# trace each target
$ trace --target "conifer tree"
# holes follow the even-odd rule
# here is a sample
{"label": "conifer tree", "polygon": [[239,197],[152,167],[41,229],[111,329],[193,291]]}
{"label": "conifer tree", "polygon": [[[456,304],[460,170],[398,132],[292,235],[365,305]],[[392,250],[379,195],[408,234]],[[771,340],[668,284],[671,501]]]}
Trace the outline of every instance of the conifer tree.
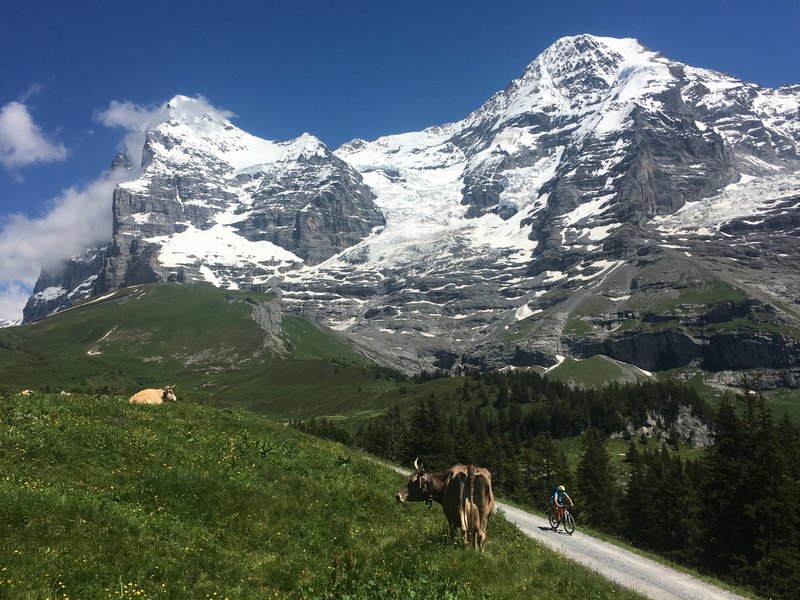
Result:
{"label": "conifer tree", "polygon": [[399,454],[399,447],[404,436],[403,424],[399,407],[395,404],[391,404],[385,413],[386,435],[384,442],[384,456],[393,460],[397,458]]}
{"label": "conifer tree", "polygon": [[577,476],[577,483],[580,494],[580,504],[583,509],[581,513],[591,523],[610,531],[619,530],[619,492],[613,476],[610,459],[599,430],[595,427],[591,427],[584,432],[582,438],[583,454],[578,465]]}
{"label": "conifer tree", "polygon": [[518,447],[522,439],[523,429],[523,411],[519,404],[513,403],[509,405],[508,414],[508,419],[509,435],[513,443]]}
{"label": "conifer tree", "polygon": [[659,451],[654,453],[654,463],[657,467],[657,477],[652,491],[656,517],[653,528],[657,537],[651,545],[671,558],[680,558],[687,560],[695,548],[695,542],[700,536],[698,528],[698,517],[699,513],[698,496],[685,472],[680,457],[671,457],[665,444]]}
{"label": "conifer tree", "polygon": [[502,410],[508,406],[509,402],[509,395],[508,384],[506,378],[501,376],[498,382],[498,394],[495,403],[495,408]]}
{"label": "conifer tree", "polygon": [[522,501],[534,506],[539,505],[537,494],[542,476],[542,462],[538,454],[533,448],[528,447],[522,449],[519,454],[519,468],[522,479],[522,486],[519,496]]}
{"label": "conifer tree", "polygon": [[433,393],[427,400],[421,400],[414,410],[410,414],[402,456],[405,461],[412,461],[419,456],[424,457],[424,464],[436,469],[450,467],[454,455],[452,438],[448,430],[446,417]]}
{"label": "conifer tree", "polygon": [[385,441],[388,434],[388,430],[385,425],[384,421],[380,419],[372,419],[360,427],[357,438],[359,447],[373,454],[386,458],[392,458],[385,453],[386,445]]}
{"label": "conifer tree", "polygon": [[751,584],[763,595],[778,598],[794,598],[800,586],[800,493],[800,431],[787,421],[775,426],[758,393],[744,393],[744,418],[739,418],[729,401],[723,402],[719,411],[715,444],[710,450],[706,463],[708,483],[706,495],[710,507],[705,561],[719,574]]}
{"label": "conifer tree", "polygon": [[636,443],[631,441],[626,457],[626,461],[630,468],[630,474],[625,496],[625,509],[622,522],[625,535],[635,543],[642,544],[647,541],[646,524],[646,511],[650,503],[650,490],[646,476],[647,471],[646,464],[646,458],[638,452]]}
{"label": "conifer tree", "polygon": [[454,445],[454,458],[453,462],[459,462],[464,464],[477,463],[478,447],[476,436],[470,434],[466,417],[457,420],[454,428],[452,432],[452,438],[460,441]]}
{"label": "conifer tree", "polygon": [[762,520],[762,525],[770,530],[760,535],[757,545],[760,556],[753,570],[757,588],[761,590],[763,595],[771,595],[777,598],[790,598],[800,590],[800,545],[800,429],[785,418],[773,427],[769,439],[764,441],[776,450],[777,464],[771,462],[767,468],[772,473],[766,478],[774,488],[765,486],[761,500],[765,503],[756,509],[769,516]]}
{"label": "conifer tree", "polygon": [[[569,463],[567,455],[563,452],[556,452],[553,464],[554,481],[554,485],[564,485],[569,492],[572,498],[574,494],[575,482]],[[548,489],[548,497],[551,487],[551,485]],[[578,502],[574,497],[573,502]]]}
{"label": "conifer tree", "polygon": [[556,471],[556,461],[557,449],[555,444],[548,433],[540,433],[534,439],[531,446],[539,462],[539,474],[538,478],[541,483],[539,490],[542,495],[548,494],[554,483],[557,478]]}
{"label": "conifer tree", "polygon": [[480,402],[480,406],[484,407],[488,406],[489,402],[488,395],[484,386],[480,386],[478,394]]}
{"label": "conifer tree", "polygon": [[[752,471],[751,458],[751,437],[747,429],[740,420],[729,401],[724,400],[720,407],[716,423],[715,444],[709,451],[707,460],[708,484],[704,496],[711,510],[706,511],[707,536],[705,562],[716,571],[729,575],[735,575],[736,565],[747,565],[754,541],[755,515],[747,514],[744,509],[748,493],[745,482],[745,472]],[[751,419],[753,412],[747,411]]]}

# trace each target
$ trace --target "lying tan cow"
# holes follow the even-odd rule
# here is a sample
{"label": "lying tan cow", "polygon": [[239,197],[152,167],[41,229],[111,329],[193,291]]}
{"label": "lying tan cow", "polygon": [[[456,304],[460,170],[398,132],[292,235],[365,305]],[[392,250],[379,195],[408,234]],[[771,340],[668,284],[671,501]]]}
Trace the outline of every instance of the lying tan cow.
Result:
{"label": "lying tan cow", "polygon": [[158,404],[162,404],[166,401],[174,401],[177,399],[174,393],[174,385],[170,386],[167,386],[162,389],[156,389],[154,388],[141,390],[135,394],[129,399],[129,403],[136,404],[150,404],[154,405]]}

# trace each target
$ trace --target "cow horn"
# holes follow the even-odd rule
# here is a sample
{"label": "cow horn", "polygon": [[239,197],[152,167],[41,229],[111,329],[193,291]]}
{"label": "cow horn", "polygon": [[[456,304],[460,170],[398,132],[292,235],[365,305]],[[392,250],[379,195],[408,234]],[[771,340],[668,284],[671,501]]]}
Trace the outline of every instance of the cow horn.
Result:
{"label": "cow horn", "polygon": [[417,470],[421,469],[420,468],[418,464],[418,457],[416,457],[414,463],[414,468]]}

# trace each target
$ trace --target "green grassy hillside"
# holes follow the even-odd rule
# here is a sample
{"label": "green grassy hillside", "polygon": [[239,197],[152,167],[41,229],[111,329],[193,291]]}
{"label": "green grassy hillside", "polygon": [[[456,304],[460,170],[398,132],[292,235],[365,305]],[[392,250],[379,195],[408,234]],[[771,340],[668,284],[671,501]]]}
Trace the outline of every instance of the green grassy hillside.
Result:
{"label": "green grassy hillside", "polygon": [[101,392],[128,395],[144,387],[157,387],[175,383],[179,398],[221,407],[240,407],[281,419],[320,416],[348,417],[353,427],[359,420],[383,411],[392,402],[413,402],[428,393],[425,385],[401,392],[401,383],[384,375],[376,366],[352,350],[343,339],[303,318],[282,315],[282,348],[277,348],[251,317],[252,302],[268,301],[269,295],[250,292],[234,292],[203,285],[157,284],[120,290],[102,301],[92,301],[44,320],[21,327],[0,329],[0,391],[17,394],[20,390]]}
{"label": "green grassy hillside", "polygon": [[529,541],[497,515],[490,520],[488,545],[484,556],[449,545],[444,518],[437,506],[429,512],[423,504],[400,506],[392,498],[404,479],[360,453],[307,436],[254,415],[179,402],[158,407],[129,406],[121,397],[36,395],[30,398],[0,397],[0,598],[18,599],[169,598],[555,598],[613,598],[634,597]]}
{"label": "green grassy hillside", "polygon": [[602,355],[596,355],[588,359],[583,360],[568,358],[547,373],[547,378],[566,383],[574,387],[600,387],[613,382],[622,383],[634,383],[648,380],[647,374],[634,366],[619,362]]}
{"label": "green grassy hillside", "polygon": [[216,372],[246,372],[255,365],[284,358],[308,360],[334,360],[364,365],[365,361],[352,352],[346,344],[322,332],[307,321],[289,316],[284,321],[284,339],[288,350],[280,352],[251,317],[252,302],[270,300],[269,295],[221,290],[208,285],[156,284],[124,289],[101,301],[92,301],[30,325],[0,330],[0,366],[5,384],[29,387],[96,388],[134,388],[154,381],[179,381],[185,385],[204,384],[210,388],[217,383]]}

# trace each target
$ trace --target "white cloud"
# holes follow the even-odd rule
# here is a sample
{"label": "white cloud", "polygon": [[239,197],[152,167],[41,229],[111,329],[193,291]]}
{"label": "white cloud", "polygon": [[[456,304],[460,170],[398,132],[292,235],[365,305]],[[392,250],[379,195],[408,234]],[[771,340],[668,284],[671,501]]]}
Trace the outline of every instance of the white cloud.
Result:
{"label": "white cloud", "polygon": [[28,295],[38,277],[41,268],[55,265],[64,259],[81,253],[87,248],[108,242],[112,235],[112,212],[111,207],[114,187],[129,175],[119,170],[105,174],[84,187],[67,189],[57,198],[51,202],[50,209],[44,216],[31,218],[20,214],[13,214],[0,222],[0,319],[16,320],[21,318],[21,310],[25,302],[20,302],[21,286],[28,287]]}
{"label": "white cloud", "polygon": [[147,107],[128,101],[117,101],[115,100],[110,102],[109,107],[104,110],[97,113],[96,118],[97,121],[108,127],[121,127],[130,130],[143,130],[160,115],[163,116],[164,112],[164,105]]}
{"label": "white cloud", "polygon": [[19,282],[13,281],[9,282],[0,282],[0,323],[5,320],[15,322],[21,319],[23,309],[32,291]]}
{"label": "white cloud", "polygon": [[38,162],[50,162],[66,159],[67,151],[63,145],[48,140],[33,120],[26,105],[17,101],[13,101],[0,108],[0,163],[6,168],[13,171],[21,167]]}
{"label": "white cloud", "polygon": [[190,120],[195,121],[195,125],[202,125],[202,115],[208,115],[217,120],[224,120],[235,116],[232,112],[216,108],[212,105],[202,96],[198,95],[191,99],[185,96],[178,95],[168,102],[154,106],[146,106],[127,101],[112,101],[105,110],[98,112],[95,116],[95,120],[108,127],[118,127],[128,130],[122,144],[125,153],[134,164],[138,164],[144,144],[146,132],[160,123],[169,120],[173,114],[183,120]]}
{"label": "white cloud", "polygon": [[112,101],[107,109],[96,114],[95,120],[108,127],[120,127],[128,131],[122,142],[123,149],[126,155],[134,164],[138,165],[141,158],[146,132],[152,125],[164,120],[164,106],[154,107],[146,107],[127,101]]}

